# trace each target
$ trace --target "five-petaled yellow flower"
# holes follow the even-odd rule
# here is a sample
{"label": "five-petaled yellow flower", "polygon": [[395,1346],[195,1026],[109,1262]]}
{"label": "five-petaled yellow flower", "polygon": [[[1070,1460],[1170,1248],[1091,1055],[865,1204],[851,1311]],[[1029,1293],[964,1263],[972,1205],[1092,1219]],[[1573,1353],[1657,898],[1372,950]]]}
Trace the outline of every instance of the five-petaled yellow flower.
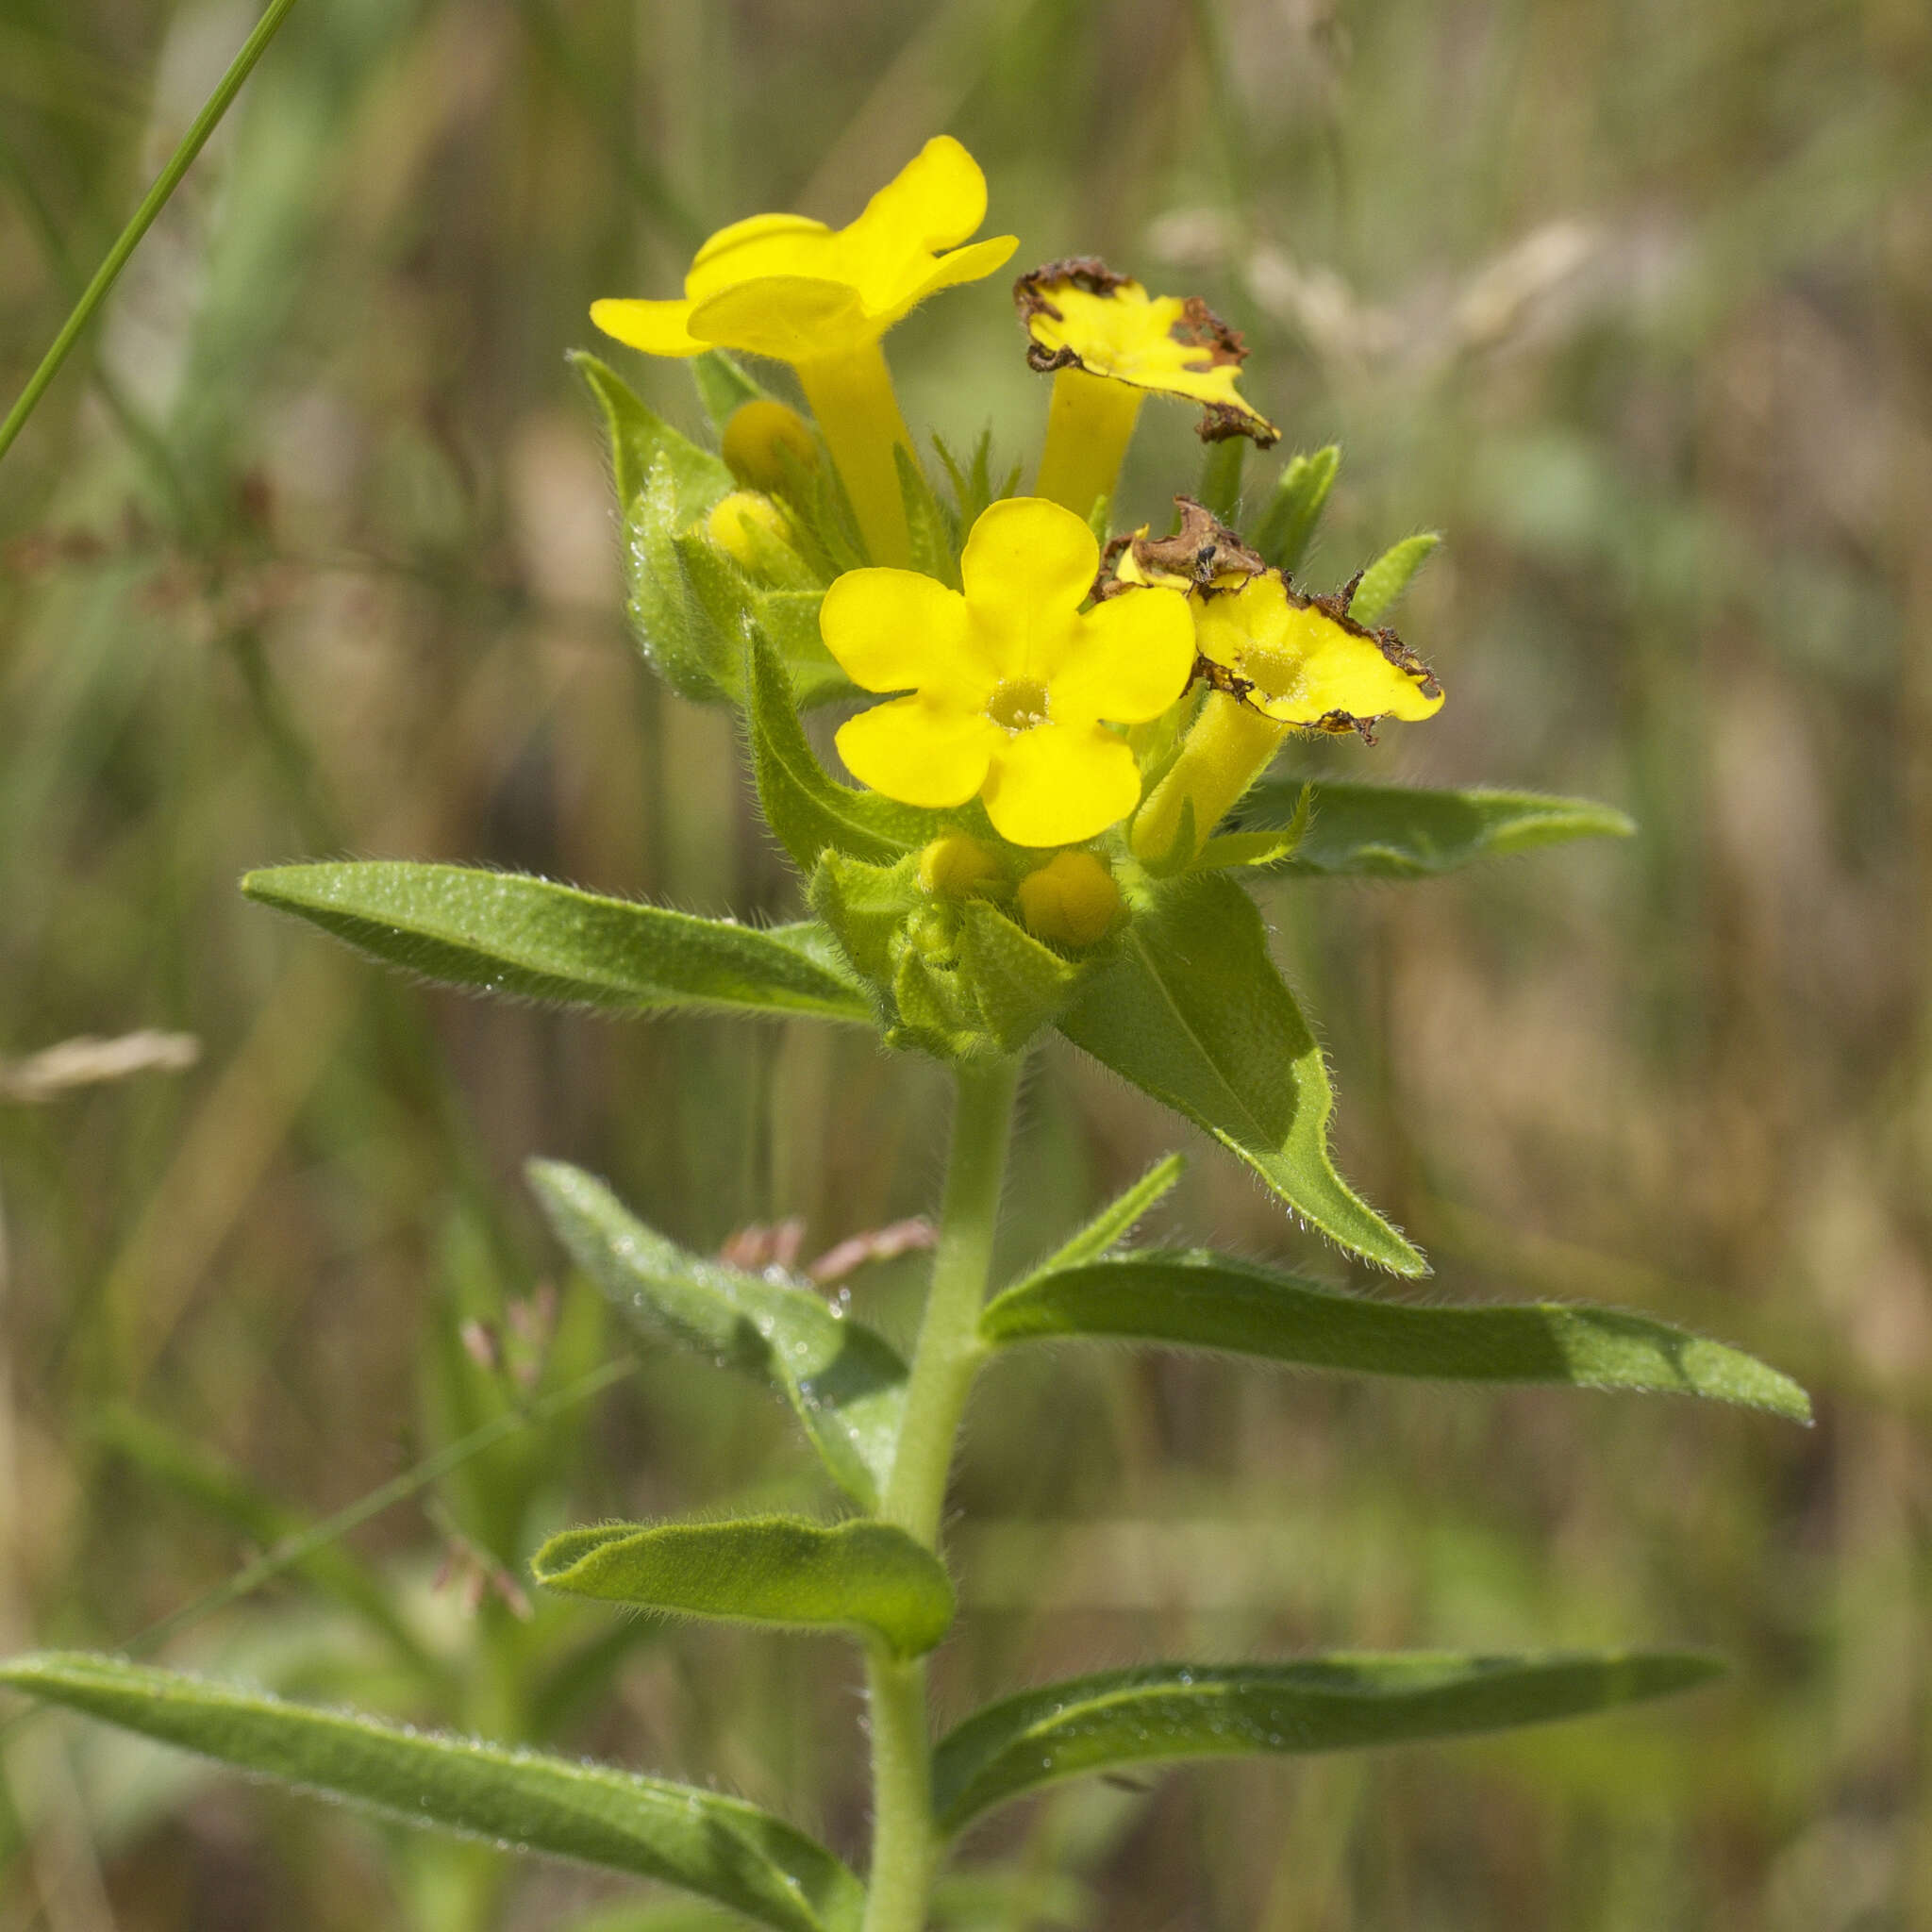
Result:
{"label": "five-petaled yellow flower", "polygon": [[793,364],[875,559],[898,563],[911,561],[893,445],[912,450],[878,343],[883,334],[927,296],[942,289],[985,277],[1008,261],[1018,239],[1004,236],[959,247],[986,217],[985,176],[963,145],[939,135],[841,230],[789,212],[753,215],[711,235],[691,261],[682,300],[600,299],[590,310],[595,325],[630,346],[658,356],[691,357],[714,346],[769,357]]}
{"label": "five-petaled yellow flower", "polygon": [[1247,353],[1240,336],[1196,297],[1153,296],[1140,282],[1113,272],[1095,258],[1078,258],[1043,265],[1018,279],[1013,293],[1029,338],[1027,360],[1040,373],[1057,373],[1037,489],[1085,517],[1098,497],[1110,495],[1144,395],[1156,392],[1201,404],[1206,411],[1197,432],[1208,441],[1243,434],[1264,449],[1278,441],[1278,430],[1241,398],[1235,384]]}
{"label": "five-petaled yellow flower", "polygon": [[848,573],[828,589],[820,616],[824,642],[850,677],[869,691],[911,692],[848,720],[836,736],[841,756],[861,783],[902,802],[939,809],[981,797],[995,830],[1011,843],[1039,847],[1077,843],[1126,817],[1140,801],[1141,778],[1133,752],[1108,725],[1155,719],[1183,693],[1195,663],[1193,623],[1185,596],[1170,589],[1133,590],[1082,612],[1099,562],[1099,546],[1084,521],[1042,498],[1009,498],[991,505],[974,525],[961,559],[963,594],[913,571],[874,568]]}

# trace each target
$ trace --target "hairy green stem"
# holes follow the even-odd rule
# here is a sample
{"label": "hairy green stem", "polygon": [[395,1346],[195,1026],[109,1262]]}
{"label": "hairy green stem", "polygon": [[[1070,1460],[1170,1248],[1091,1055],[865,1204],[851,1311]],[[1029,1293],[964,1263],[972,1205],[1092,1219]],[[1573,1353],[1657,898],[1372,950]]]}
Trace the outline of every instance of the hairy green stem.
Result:
{"label": "hairy green stem", "polygon": [[[1016,1058],[965,1060],[959,1067],[951,1149],[931,1284],[911,1372],[902,1429],[880,1515],[935,1549],[956,1439],[974,1371],[984,1352],[976,1327],[988,1283],[1021,1062]],[[930,1752],[924,1663],[894,1661],[877,1651],[868,1660],[875,1829],[863,1932],[921,1932],[941,1846],[931,1819]]]}
{"label": "hairy green stem", "polygon": [[86,288],[53,343],[0,426],[0,458],[4,457],[142,239],[199,154],[294,4],[294,0],[273,0]]}

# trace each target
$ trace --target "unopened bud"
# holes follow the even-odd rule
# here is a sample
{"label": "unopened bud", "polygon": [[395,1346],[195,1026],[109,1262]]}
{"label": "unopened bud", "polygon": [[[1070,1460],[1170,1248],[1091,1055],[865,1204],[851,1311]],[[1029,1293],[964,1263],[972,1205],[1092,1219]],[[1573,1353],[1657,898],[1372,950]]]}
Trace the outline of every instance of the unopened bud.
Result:
{"label": "unopened bud", "polygon": [[791,525],[783,508],[768,496],[750,491],[736,491],[722,498],[709,513],[705,526],[709,539],[748,572],[762,577],[785,577],[795,574],[800,566]]}
{"label": "unopened bud", "polygon": [[948,833],[925,845],[920,856],[919,879],[923,890],[937,897],[966,898],[992,884],[999,875],[999,865],[991,850],[982,841],[964,833]]}
{"label": "unopened bud", "polygon": [[811,469],[817,461],[817,444],[811,428],[796,410],[776,400],[761,399],[742,404],[728,420],[722,437],[722,454],[726,464],[738,481],[769,493],[784,491],[796,469]]}
{"label": "unopened bud", "polygon": [[1018,883],[1017,895],[1024,924],[1037,937],[1051,943],[1075,947],[1091,946],[1107,935],[1120,910],[1121,896],[1108,863],[1089,850],[1066,849]]}

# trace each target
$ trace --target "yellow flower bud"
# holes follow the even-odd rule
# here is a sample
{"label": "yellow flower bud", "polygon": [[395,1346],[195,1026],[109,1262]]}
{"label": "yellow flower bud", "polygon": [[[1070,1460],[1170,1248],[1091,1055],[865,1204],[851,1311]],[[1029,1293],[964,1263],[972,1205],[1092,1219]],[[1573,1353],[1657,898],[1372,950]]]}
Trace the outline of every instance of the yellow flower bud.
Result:
{"label": "yellow flower bud", "polygon": [[1104,860],[1086,849],[1069,849],[1057,854],[1053,859],[1021,880],[1016,891],[1024,922],[1035,936],[1049,942],[1073,947],[1090,947],[1107,935],[1120,910],[1121,897],[1110,870]]}
{"label": "yellow flower bud", "polygon": [[747,571],[761,577],[783,577],[796,574],[800,563],[791,525],[782,508],[769,497],[752,491],[738,491],[725,495],[707,518],[706,530],[710,540]]}
{"label": "yellow flower bud", "polygon": [[928,843],[920,854],[919,883],[929,895],[952,898],[969,897],[997,881],[999,872],[998,860],[986,843],[964,833],[949,833]]}
{"label": "yellow flower bud", "polygon": [[787,458],[787,451],[799,467],[809,470],[817,461],[817,445],[810,427],[797,411],[778,400],[759,399],[743,404],[730,416],[722,437],[722,456],[735,477],[742,484],[773,494],[782,491],[788,484],[792,465]]}

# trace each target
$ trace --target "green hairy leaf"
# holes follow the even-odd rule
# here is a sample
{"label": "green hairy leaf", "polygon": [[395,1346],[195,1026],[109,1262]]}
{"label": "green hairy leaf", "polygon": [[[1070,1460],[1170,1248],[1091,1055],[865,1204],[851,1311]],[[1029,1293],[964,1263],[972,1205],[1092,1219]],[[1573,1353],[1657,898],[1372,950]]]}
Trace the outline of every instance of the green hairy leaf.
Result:
{"label": "green hairy leaf", "polygon": [[1058,1270],[1071,1269],[1101,1256],[1127,1236],[1146,1213],[1174,1188],[1185,1171],[1185,1156],[1175,1154],[1166,1157],[1096,1215],[1037,1270],[1033,1280]]}
{"label": "green hairy leaf", "polygon": [[997,907],[974,898],[962,907],[958,954],[963,976],[972,989],[977,1016],[992,1041],[1004,1052],[1018,1051],[1062,1008],[1081,978],[1081,970],[1027,933]]}
{"label": "green hairy leaf", "polygon": [[568,357],[600,408],[608,440],[614,483],[621,511],[627,515],[660,458],[672,491],[676,528],[686,528],[708,512],[735,485],[721,458],[699,447],[658,417],[604,361],[588,352],[575,351]]}
{"label": "green hairy leaf", "polygon": [[824,929],[812,922],[765,930],[591,894],[542,879],[432,863],[342,862],[289,866],[250,873],[241,883],[246,896],[307,919],[372,957],[432,979],[514,996],[646,1012],[681,1010],[812,1016],[870,1024],[872,1007]]}
{"label": "green hairy leaf", "polygon": [[635,1218],[600,1181],[563,1163],[535,1160],[525,1170],[530,1184],[561,1243],[614,1307],[647,1332],[669,1333],[689,1347],[774,1383],[791,1404],[829,1472],[866,1509],[876,1508],[891,1462],[904,1407],[907,1367],[888,1343],[859,1323],[839,1317],[817,1294],[691,1255]]}
{"label": "green hairy leaf", "polygon": [[910,541],[912,568],[957,590],[961,588],[958,556],[959,538],[944,507],[911,452],[895,441],[892,453]]}
{"label": "green hairy leaf", "polygon": [[1398,601],[1429,556],[1441,544],[1440,533],[1423,531],[1396,542],[1363,572],[1349,605],[1349,615],[1365,625],[1373,625]]}
{"label": "green hairy leaf", "polygon": [[787,1932],[854,1932],[862,1909],[862,1891],[854,1874],[829,1851],[769,1813],[709,1791],[474,1740],[422,1734],[354,1715],[298,1705],[111,1658],[54,1652],[0,1664],[0,1682],[162,1741],[276,1780],[343,1798],[397,1822],[440,1827],[684,1888]]}
{"label": "green hairy leaf", "polygon": [[1243,469],[1249,440],[1243,436],[1226,437],[1206,445],[1197,496],[1200,502],[1223,524],[1236,525],[1241,508]]}
{"label": "green hairy leaf", "polygon": [[1288,1205],[1340,1245],[1402,1275],[1426,1274],[1424,1257],[1350,1191],[1335,1172],[1325,1140],[1333,1098],[1320,1049],[1271,958],[1259,914],[1242,889],[1211,872],[1168,882],[1136,919],[1113,960],[1094,972],[1058,1024],[1070,1040],[1122,1076],[1196,1123],[1250,1165]]}
{"label": "green hairy leaf", "polygon": [[799,723],[790,677],[774,648],[761,637],[753,641],[747,674],[748,699],[746,720],[760,808],[773,833],[808,879],[827,849],[876,864],[891,864],[936,836],[941,823],[935,815],[838,782],[822,766]]}
{"label": "green hairy leaf", "polygon": [[1719,1675],[1723,1666],[1707,1657],[1678,1653],[1611,1653],[1495,1657],[1401,1653],[1327,1656],[1291,1663],[1245,1666],[1155,1666],[1101,1674],[1035,1690],[983,1708],[939,1743],[934,1759],[934,1806],[943,1829],[956,1832],[981,1813],[1048,1782],[1130,1764],[1211,1756],[1315,1752],[1439,1739],[1567,1718],[1691,1688]]}
{"label": "green hairy leaf", "polygon": [[1468,1306],[1406,1305],[1351,1295],[1214,1253],[1155,1250],[1070,1265],[1057,1262],[994,1298],[981,1316],[981,1334],[994,1343],[1075,1336],[1124,1338],[1228,1351],[1329,1370],[1442,1380],[1555,1384],[1692,1394],[1769,1410],[1794,1421],[1810,1421],[1809,1399],[1794,1382],[1746,1354],[1645,1318],[1606,1309],[1560,1304]]}
{"label": "green hairy leaf", "polygon": [[552,1538],[537,1554],[532,1566],[538,1580],[552,1590],[668,1612],[796,1627],[841,1626],[875,1634],[894,1655],[905,1657],[928,1652],[944,1637],[954,1615],[954,1592],[946,1572],[934,1556],[902,1530],[883,1523],[858,1519],[825,1526],[794,1517],[774,1516],[741,1521],[603,1525],[573,1529]]}
{"label": "green hairy leaf", "polygon": [[808,708],[858,693],[822,641],[819,619],[824,591],[774,588],[753,591],[753,634],[769,645],[786,670],[798,705]]}
{"label": "green hairy leaf", "polygon": [[1592,801],[1489,789],[1436,790],[1315,781],[1288,776],[1263,780],[1248,792],[1240,810],[1244,822],[1289,824],[1307,795],[1307,819],[1296,846],[1274,869],[1285,874],[1407,878],[1437,875],[1477,860],[1580,838],[1630,836],[1634,823],[1620,810]]}
{"label": "green hairy leaf", "polygon": [[1314,453],[1294,456],[1284,467],[1268,505],[1254,530],[1251,541],[1268,564],[1291,575],[1300,567],[1333,485],[1341,456],[1338,446],[1331,444]]}

